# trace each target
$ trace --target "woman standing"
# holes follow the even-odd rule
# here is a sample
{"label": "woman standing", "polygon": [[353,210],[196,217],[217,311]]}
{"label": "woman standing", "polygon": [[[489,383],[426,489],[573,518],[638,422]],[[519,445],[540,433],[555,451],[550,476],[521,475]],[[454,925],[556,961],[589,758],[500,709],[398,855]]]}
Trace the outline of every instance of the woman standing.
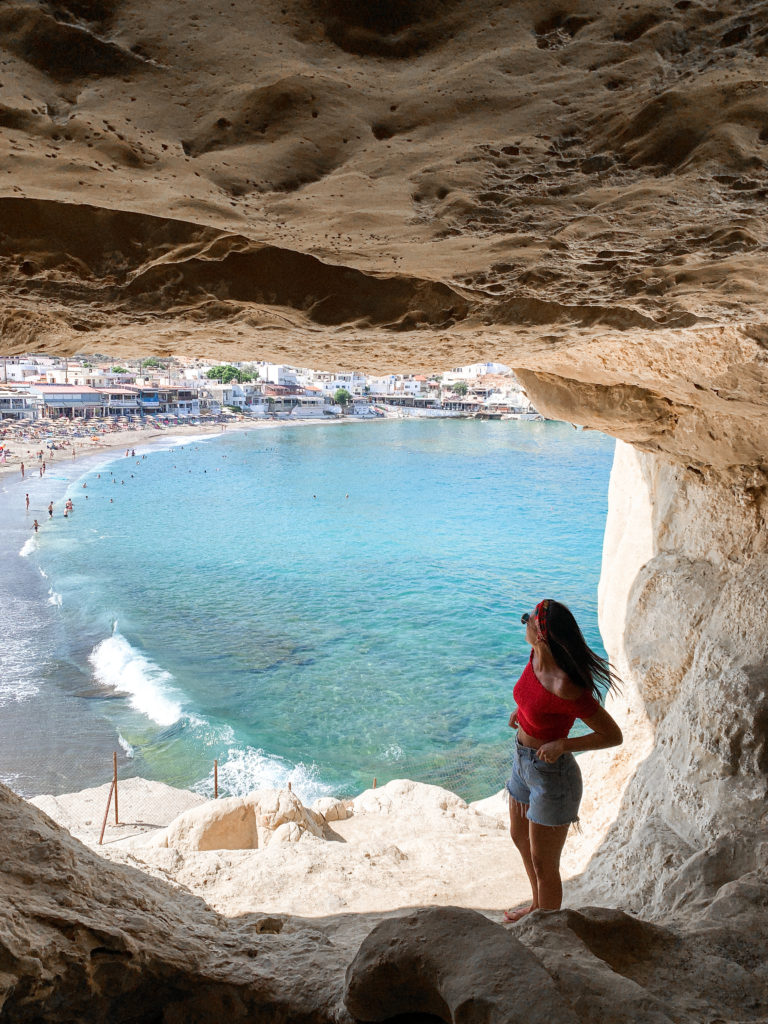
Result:
{"label": "woman standing", "polygon": [[[562,900],[560,858],[570,824],[577,822],[582,790],[581,772],[572,752],[602,749],[621,744],[623,738],[619,726],[599,702],[598,680],[612,690],[617,680],[608,662],[589,648],[571,612],[564,604],[546,599],[521,618],[526,627],[526,640],[533,648],[528,662],[512,693],[517,707],[508,722],[517,732],[512,774],[508,782],[511,836],[520,853],[532,888],[531,905],[504,912],[505,921],[514,922],[536,909],[559,910]],[[567,738],[577,717],[591,730],[587,735]]]}

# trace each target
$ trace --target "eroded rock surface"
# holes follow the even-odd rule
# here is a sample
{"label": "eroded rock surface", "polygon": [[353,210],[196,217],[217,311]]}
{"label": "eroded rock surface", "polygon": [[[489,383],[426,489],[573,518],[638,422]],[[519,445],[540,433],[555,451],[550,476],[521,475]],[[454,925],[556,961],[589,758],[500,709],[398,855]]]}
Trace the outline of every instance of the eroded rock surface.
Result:
{"label": "eroded rock surface", "polygon": [[521,369],[534,401],[549,414],[599,427],[683,464],[745,478],[739,467],[756,466],[765,477],[766,275],[768,13],[760,2],[536,3],[462,0],[414,5],[388,0],[363,5],[324,0],[245,0],[173,6],[129,0],[13,0],[0,18],[0,285],[3,351],[37,350],[207,354],[221,359],[257,355],[304,365],[386,370],[445,367],[493,357]]}
{"label": "eroded rock surface", "polygon": [[304,807],[295,795],[287,790],[256,790],[244,798],[234,797],[211,801],[183,813],[168,826],[148,839],[141,837],[138,843],[163,848],[172,848],[181,852],[213,850],[248,850],[262,848],[273,842],[296,842],[307,832],[317,837],[322,837],[324,821],[321,816]]}
{"label": "eroded rock surface", "polygon": [[544,1024],[556,1020],[565,1024],[577,1024],[579,1019],[560,996],[553,981],[518,939],[473,911],[452,907],[426,910],[380,923],[365,939],[346,974],[344,1001],[352,1016],[362,1021],[383,1021],[410,1013],[430,1014],[445,1021],[472,1024],[508,1024],[528,1022]]}
{"label": "eroded rock surface", "polygon": [[590,866],[588,879],[598,883],[602,899],[661,918],[705,908],[729,882],[754,889],[756,915],[765,917],[768,906],[762,887],[768,877],[768,668],[765,661],[768,632],[768,509],[764,492],[746,493],[691,473],[627,446],[619,446],[612,474],[601,590],[600,620],[606,643],[627,683],[611,707],[626,729],[628,750],[585,755],[583,763],[600,794],[610,792],[609,781],[616,772],[616,759],[634,751],[633,763],[619,773],[626,786],[620,801],[605,799],[617,821]]}
{"label": "eroded rock surface", "polygon": [[[27,802],[0,786],[0,847],[3,855],[0,876],[0,1011],[5,1022],[80,1021],[87,1022],[162,1021],[324,1021],[332,1019],[342,986],[332,980],[341,976],[349,957],[318,928],[252,914],[233,921],[220,917],[190,891],[152,878],[132,866],[110,866]],[[287,982],[287,965],[300,961],[303,969]]]}
{"label": "eroded rock surface", "polygon": [[[156,876],[183,885],[221,913],[231,917],[260,912],[316,917],[320,915],[390,913],[406,907],[453,903],[481,909],[500,923],[503,908],[525,898],[529,889],[525,871],[513,852],[509,831],[507,802],[500,792],[477,808],[441,787],[405,780],[394,780],[383,786],[362,792],[354,801],[319,800],[311,810],[286,790],[255,791],[246,797],[212,801],[181,814],[163,828],[133,836],[128,814],[121,811],[122,829],[109,827],[108,842],[97,850],[113,862],[138,866]],[[90,844],[96,849],[98,831],[91,833]]]}
{"label": "eroded rock surface", "polygon": [[368,935],[347,971],[344,998],[348,1010],[361,1021],[380,1021],[415,1012],[427,1013],[452,1024],[477,1021],[510,1024],[559,1022],[657,1024],[697,1024],[727,1020],[762,1021],[768,1006],[768,981],[763,953],[766,932],[749,935],[742,946],[735,948],[728,930],[714,927],[679,931],[650,924],[618,911],[591,908],[533,914],[507,933],[471,911],[444,907],[382,922]]}
{"label": "eroded rock surface", "polygon": [[711,905],[700,908],[685,926],[651,924],[617,911],[590,908],[532,915],[510,930],[470,909],[446,907],[306,918],[284,914],[245,913],[225,918],[169,875],[150,877],[126,854],[122,864],[108,864],[31,805],[0,785],[0,1013],[7,1022],[190,1022],[220,1024],[221,1020],[337,1024],[388,1019],[394,1014],[432,1013],[448,1024],[472,1021],[638,1022],[642,1024],[696,1024],[717,1019],[762,1022],[768,1014],[768,973],[764,954],[768,932],[756,906],[768,887],[763,872],[722,887]]}

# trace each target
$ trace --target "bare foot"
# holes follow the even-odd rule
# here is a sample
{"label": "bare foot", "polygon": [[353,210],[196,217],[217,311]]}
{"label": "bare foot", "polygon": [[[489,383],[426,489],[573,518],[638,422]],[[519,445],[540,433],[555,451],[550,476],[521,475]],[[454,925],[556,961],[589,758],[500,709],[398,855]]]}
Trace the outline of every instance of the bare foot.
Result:
{"label": "bare foot", "polygon": [[508,923],[513,923],[518,921],[522,918],[538,908],[532,905],[527,907],[523,907],[511,910],[504,910],[504,920]]}

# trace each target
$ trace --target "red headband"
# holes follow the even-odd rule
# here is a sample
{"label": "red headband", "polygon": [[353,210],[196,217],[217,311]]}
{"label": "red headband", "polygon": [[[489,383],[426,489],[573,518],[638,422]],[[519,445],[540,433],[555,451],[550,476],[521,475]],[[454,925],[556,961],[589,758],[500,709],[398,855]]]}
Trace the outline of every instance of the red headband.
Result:
{"label": "red headband", "polygon": [[545,599],[537,604],[536,609],[536,615],[537,629],[540,639],[547,643],[549,642],[547,620],[547,614],[549,606],[549,600]]}

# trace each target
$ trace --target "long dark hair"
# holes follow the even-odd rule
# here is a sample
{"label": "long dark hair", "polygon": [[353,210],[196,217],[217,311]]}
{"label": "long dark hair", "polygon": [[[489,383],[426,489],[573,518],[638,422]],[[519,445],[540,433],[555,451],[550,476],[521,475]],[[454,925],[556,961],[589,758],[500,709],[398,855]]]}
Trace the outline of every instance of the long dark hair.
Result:
{"label": "long dark hair", "polygon": [[556,663],[570,678],[575,684],[590,690],[597,700],[601,699],[608,691],[619,692],[621,680],[612,665],[589,647],[573,615],[567,606],[555,600],[549,600],[546,607],[546,625],[547,643]]}

